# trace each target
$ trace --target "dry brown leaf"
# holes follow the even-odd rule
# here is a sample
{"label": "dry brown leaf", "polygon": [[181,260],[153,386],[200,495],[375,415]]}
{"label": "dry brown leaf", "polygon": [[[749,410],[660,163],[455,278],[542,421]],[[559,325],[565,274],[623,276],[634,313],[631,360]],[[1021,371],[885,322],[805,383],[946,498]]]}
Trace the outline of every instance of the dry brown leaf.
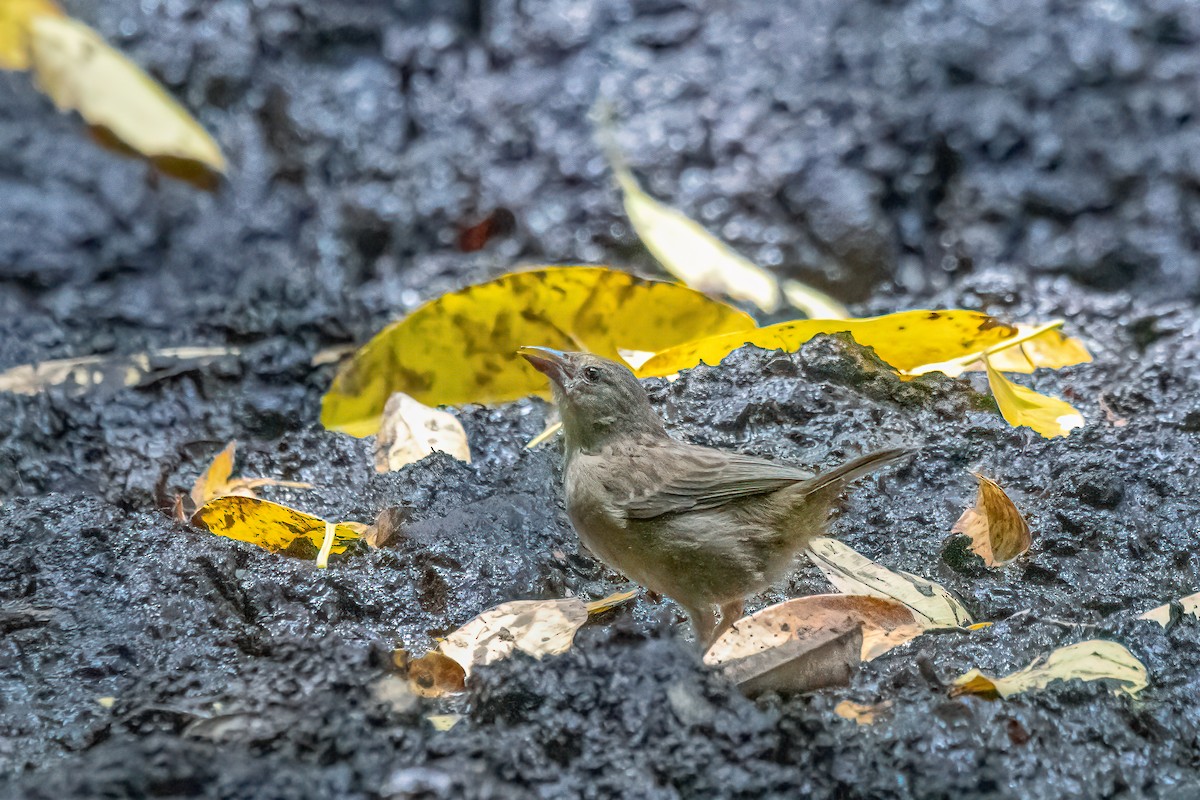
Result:
{"label": "dry brown leaf", "polygon": [[880,715],[889,711],[892,706],[892,701],[885,701],[874,704],[862,704],[847,700],[843,700],[835,706],[834,711],[838,716],[856,723],[861,726],[872,725]]}
{"label": "dry brown leaf", "polygon": [[459,662],[441,652],[435,650],[418,659],[408,662],[408,676],[409,686],[414,693],[423,697],[435,697],[464,691],[467,672]]}
{"label": "dry brown leaf", "polygon": [[859,665],[863,642],[862,625],[845,619],[839,625],[823,628],[806,628],[795,637],[787,639],[779,645],[722,663],[719,668],[723,675],[748,694],[755,695],[767,691],[786,693],[802,693],[833,686],[846,686]]}
{"label": "dry brown leaf", "polygon": [[384,409],[382,422],[374,447],[375,466],[378,473],[394,471],[420,460],[436,451],[443,452],[469,464],[471,459],[466,433],[458,419],[450,413],[424,405],[407,394],[396,392],[388,400]]}
{"label": "dry brown leaf", "polygon": [[964,534],[971,539],[971,550],[981,557],[988,567],[997,567],[1005,565],[1028,550],[1032,543],[1031,533],[1019,510],[1003,490],[994,482],[978,473],[972,473],[979,485],[977,497],[974,506],[965,510],[950,532]]}
{"label": "dry brown leaf", "polygon": [[550,600],[515,601],[502,604],[483,613],[446,637],[438,649],[461,665],[468,676],[474,667],[495,662],[511,655],[515,649],[538,658],[564,653],[571,647],[575,633],[588,619],[587,605],[577,597]]}
{"label": "dry brown leaf", "polygon": [[847,623],[861,625],[863,634],[861,660],[868,661],[921,634],[925,629],[918,623],[911,609],[897,601],[868,595],[824,594],[791,599],[761,610],[734,623],[712,646],[704,656],[705,663],[716,666],[783,645],[793,639],[811,637],[814,630],[841,629]]}

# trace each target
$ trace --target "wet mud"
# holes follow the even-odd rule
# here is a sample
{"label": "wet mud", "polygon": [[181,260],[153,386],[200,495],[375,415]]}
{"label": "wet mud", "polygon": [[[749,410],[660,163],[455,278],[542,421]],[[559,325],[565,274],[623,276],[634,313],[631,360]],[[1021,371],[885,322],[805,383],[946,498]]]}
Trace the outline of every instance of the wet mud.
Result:
{"label": "wet mud", "polygon": [[[37,360],[185,345],[237,346],[240,354],[124,388],[0,398],[0,797],[539,797],[1188,798],[1200,791],[1200,622],[1186,618],[1165,630],[1137,615],[1200,588],[1196,488],[1200,435],[1200,271],[1196,243],[1200,15],[1189,3],[1109,3],[1077,11],[1052,3],[700,3],[687,0],[424,2],[66,3],[166,83],[219,138],[234,167],[215,195],[151,176],[146,165],[96,148],[19,74],[0,73],[0,368]],[[374,474],[369,443],[322,431],[317,415],[334,366],[310,364],[319,349],[361,340],[420,301],[527,261],[610,262],[661,275],[628,228],[586,116],[598,98],[615,105],[622,144],[646,186],[764,264],[831,290],[861,313],[961,305],[1022,322],[1060,317],[1091,346],[1096,362],[1035,376],[1034,387],[1072,401],[1089,425],[1051,442],[1001,420],[979,374],[901,381],[845,336],[818,337],[793,355],[743,348],[721,364],[646,386],[677,437],[818,467],[891,443],[922,447],[913,463],[856,483],[839,508],[833,530],[867,556],[947,585],[989,629],[921,637],[862,667],[847,688],[752,700],[701,666],[678,608],[647,596],[592,621],[565,656],[538,661],[523,656],[477,671],[463,697],[391,704],[380,696],[393,646],[419,651],[484,609],[506,600],[606,594],[627,585],[580,549],[558,492],[560,444],[525,451],[549,410],[538,400],[459,410],[475,456],[470,466],[437,454],[392,475]],[[314,491],[267,489],[265,495],[329,518],[367,521],[396,506],[401,532],[389,548],[335,559],[329,570],[192,529],[169,518],[169,505],[228,439],[239,440],[239,473],[312,482]],[[1055,647],[1091,638],[1116,639],[1147,664],[1151,686],[1135,700],[1077,681],[1003,701],[948,697],[947,684],[972,666],[1003,674]],[[948,530],[974,495],[973,468],[1000,481],[1034,528],[1033,551],[1006,570],[986,570],[955,547]],[[816,569],[802,563],[758,604],[827,588]],[[868,727],[835,715],[840,700],[891,705]],[[450,731],[435,731],[427,715],[461,714]]]}

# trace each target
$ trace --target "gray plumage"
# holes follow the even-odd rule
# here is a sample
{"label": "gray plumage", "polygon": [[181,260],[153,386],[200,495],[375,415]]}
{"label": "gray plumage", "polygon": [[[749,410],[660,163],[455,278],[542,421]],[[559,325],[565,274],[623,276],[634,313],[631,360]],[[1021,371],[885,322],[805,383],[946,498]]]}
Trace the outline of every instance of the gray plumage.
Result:
{"label": "gray plumage", "polygon": [[676,600],[688,612],[700,643],[710,643],[741,614],[744,598],[773,584],[789,569],[796,555],[812,537],[823,535],[830,508],[848,481],[907,456],[911,450],[885,450],[860,457],[820,475],[753,457],[680,442],[669,437],[638,381],[624,365],[590,354],[561,352],[540,348],[522,348],[522,354],[551,379],[565,434],[564,480],[568,515],[585,546],[601,560],[647,588]]}

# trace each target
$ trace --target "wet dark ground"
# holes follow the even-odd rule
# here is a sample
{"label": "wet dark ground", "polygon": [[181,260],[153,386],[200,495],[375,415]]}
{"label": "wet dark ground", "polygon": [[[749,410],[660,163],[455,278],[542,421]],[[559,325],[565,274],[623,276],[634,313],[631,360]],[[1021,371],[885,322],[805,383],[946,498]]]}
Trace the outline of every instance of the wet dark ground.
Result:
{"label": "wet dark ground", "polygon": [[[7,797],[1193,797],[1200,793],[1200,627],[1186,620],[1166,631],[1136,615],[1198,588],[1196,479],[1200,424],[1200,116],[1200,10],[1190,3],[906,2],[419,2],[121,2],[67,4],[170,86],[218,137],[234,167],[216,196],[148,177],[145,166],[95,148],[19,75],[0,74],[0,368],[34,360],[188,344],[240,346],[242,356],[119,391],[0,400],[0,795]],[[848,543],[888,565],[931,577],[959,593],[976,618],[997,623],[971,635],[924,636],[865,666],[848,688],[752,701],[699,666],[676,608],[642,599],[585,627],[569,655],[540,662],[521,657],[478,672],[466,698],[395,710],[372,695],[391,646],[419,649],[487,607],[509,599],[607,594],[624,584],[579,551],[555,490],[559,448],[521,449],[544,422],[541,402],[461,410],[476,462],[433,456],[394,475],[373,475],[368,443],[322,431],[316,417],[333,368],[309,366],[318,348],[360,340],[415,303],[523,262],[612,261],[654,275],[656,267],[629,232],[585,116],[597,97],[615,103],[629,156],[650,190],[700,219],[752,258],[836,292],[860,313],[960,304],[1021,321],[1061,316],[1092,348],[1096,362],[1036,377],[1036,388],[1069,398],[1090,424],[1054,443],[1003,423],[976,378],[897,382],[852,343],[823,337],[791,357],[748,350],[650,390],[678,436],[818,466],[894,441],[924,444],[918,462],[855,486],[835,526]],[[405,535],[393,548],[347,557],[326,570],[177,525],[163,509],[229,438],[241,442],[240,472],[314,482],[316,491],[270,494],[324,516],[368,521],[385,505],[406,507]],[[1054,647],[1093,637],[1119,640],[1147,664],[1152,685],[1135,701],[1077,682],[1001,702],[948,697],[944,684],[971,667],[1007,672]],[[942,557],[948,530],[973,494],[973,467],[1000,480],[1034,527],[1034,551],[1006,571],[988,572]],[[839,700],[893,703],[876,724],[862,728],[832,713]],[[825,588],[806,564],[769,599]],[[435,732],[424,716],[448,711],[464,715],[451,731]],[[490,218],[502,221],[482,246],[463,232]]]}

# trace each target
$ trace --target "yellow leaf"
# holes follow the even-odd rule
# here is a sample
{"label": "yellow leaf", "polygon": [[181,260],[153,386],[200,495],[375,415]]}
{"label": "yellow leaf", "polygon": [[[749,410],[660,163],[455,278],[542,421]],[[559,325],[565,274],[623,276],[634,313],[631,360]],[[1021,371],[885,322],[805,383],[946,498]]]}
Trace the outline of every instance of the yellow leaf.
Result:
{"label": "yellow leaf", "polygon": [[388,400],[383,413],[383,420],[374,447],[375,466],[378,472],[394,471],[420,460],[436,451],[446,453],[468,464],[471,460],[466,433],[457,417],[447,412],[432,408],[401,392],[397,392]]}
{"label": "yellow leaf", "polygon": [[[198,524],[215,534],[257,545],[271,551],[285,551],[301,557],[314,558],[323,544],[326,528],[325,520],[283,505],[255,498],[239,496],[222,496],[209,501],[195,512],[191,522]],[[339,554],[362,535],[362,528],[356,523],[338,522],[335,526],[335,534],[331,552]]]}
{"label": "yellow leaf", "polygon": [[1006,698],[1015,694],[1044,687],[1057,680],[1079,679],[1085,681],[1106,680],[1115,682],[1114,693],[1119,692],[1135,695],[1148,686],[1148,673],[1144,665],[1121,644],[1103,640],[1091,640],[1054,650],[1044,659],[1039,659],[1023,669],[1001,678],[988,677],[976,668],[956,679],[950,695],[977,694]]}
{"label": "yellow leaf", "polygon": [[623,194],[625,209],[634,229],[647,248],[667,271],[689,286],[702,292],[721,294],[753,303],[768,314],[779,307],[780,291],[776,279],[768,272],[737,253],[701,226],[679,211],[660,203],[645,193],[629,170],[618,164],[613,164],[614,172]]}
{"label": "yellow leaf", "polygon": [[376,433],[386,399],[399,390],[428,405],[507,402],[533,394],[549,397],[547,379],[515,354],[517,347],[534,344],[569,350],[587,350],[609,358],[619,358],[619,349],[658,351],[709,333],[753,328],[755,322],[742,312],[681,285],[641,279],[623,272],[597,267],[554,267],[514,273],[446,295],[427,304],[375,336],[340,371],[322,402],[322,422],[327,428],[362,437]]}
{"label": "yellow leaf", "polygon": [[850,314],[844,306],[831,296],[814,288],[795,280],[787,280],[782,283],[782,292],[789,305],[801,311],[810,319],[837,319],[850,318]]}
{"label": "yellow leaf", "polygon": [[[1171,604],[1169,603],[1157,607],[1139,616],[1139,619],[1152,620],[1165,627],[1171,622]],[[1195,593],[1184,597],[1177,601],[1183,614],[1200,617],[1200,593]]]}
{"label": "yellow leaf", "polygon": [[905,371],[909,375],[919,375],[937,371],[955,377],[967,371],[985,370],[985,357],[998,371],[1030,374],[1039,368],[1059,368],[1092,361],[1091,355],[1081,341],[1065,335],[1058,329],[1065,323],[1062,319],[1038,325],[1016,325],[1016,335],[984,349],[943,362],[926,364]]}
{"label": "yellow leaf", "polygon": [[516,601],[505,603],[488,610],[449,635],[439,645],[438,650],[461,665],[467,676],[474,667],[492,663],[510,656],[515,649],[538,658],[564,653],[571,647],[575,633],[588,619],[587,605],[577,597],[552,600]]}
{"label": "yellow leaf", "polygon": [[827,594],[801,597],[778,603],[737,621],[717,639],[704,656],[704,663],[716,666],[782,646],[793,639],[809,637],[814,630],[840,629],[847,623],[862,626],[861,661],[868,661],[921,634],[924,630],[908,607],[899,602],[870,595]]}
{"label": "yellow leaf", "polygon": [[[994,355],[989,355],[989,360],[994,368],[1002,372],[1029,374],[1040,368],[1056,369],[1092,361],[1092,356],[1082,341],[1064,334],[1059,330],[1049,329],[1015,347],[1000,350]],[[1035,328],[1031,326],[1018,325],[1018,338]],[[975,364],[972,369],[985,369],[983,365]]]}
{"label": "yellow leaf", "polygon": [[63,11],[50,0],[0,0],[0,70],[24,70],[29,68],[29,28],[33,19],[42,15],[63,16]]}
{"label": "yellow leaf", "polygon": [[555,419],[547,424],[545,428],[525,445],[525,449],[533,449],[548,441],[560,431],[562,430],[562,423],[560,419]]}
{"label": "yellow leaf", "polygon": [[426,716],[426,720],[431,724],[435,731],[444,732],[453,728],[461,719],[463,715],[457,714],[432,714]]}
{"label": "yellow leaf", "polygon": [[196,508],[200,508],[210,500],[223,494],[231,494],[226,489],[233,471],[236,447],[236,441],[231,441],[218,454],[209,465],[208,469],[197,478],[190,493],[191,498]]}
{"label": "yellow leaf", "polygon": [[979,489],[974,507],[966,509],[952,529],[952,533],[966,534],[972,541],[971,550],[981,557],[988,567],[1002,566],[1028,550],[1032,543],[1030,529],[1014,503],[996,483],[978,473],[972,473],[979,483]]}
{"label": "yellow leaf", "polygon": [[926,579],[903,572],[893,572],[863,556],[839,541],[820,536],[811,541],[806,552],[839,593],[862,594],[893,600],[907,606],[913,613],[917,623],[926,628],[945,627],[959,627],[971,623],[971,617],[963,605],[942,586]]}
{"label": "yellow leaf", "polygon": [[1044,395],[1010,381],[988,362],[987,369],[989,384],[1004,419],[1014,427],[1027,426],[1048,439],[1068,435],[1072,429],[1085,425],[1083,417],[1074,407],[1062,400]]}
{"label": "yellow leaf", "polygon": [[818,334],[850,332],[859,344],[872,347],[881,359],[901,371],[979,351],[1015,335],[1016,329],[984,313],[964,310],[915,310],[871,318],[840,320],[795,320],[760,328],[715,335],[687,343],[659,352],[638,370],[640,376],[670,375],[703,362],[715,366],[729,353],[746,344],[754,344],[762,348],[794,351]]}
{"label": "yellow leaf", "polygon": [[29,24],[30,61],[37,83],[61,111],[76,111],[105,138],[110,138],[152,160],[160,170],[208,188],[212,183],[212,173],[224,173],[227,164],[216,142],[157,82],[109,45],[96,32],[80,22],[63,17],[38,16]]}
{"label": "yellow leaf", "polygon": [[586,603],[586,609],[589,615],[598,615],[627,602],[637,597],[640,593],[641,589],[636,587],[631,589],[615,593],[604,598]]}
{"label": "yellow leaf", "polygon": [[199,508],[215,498],[223,496],[236,495],[247,497],[256,497],[255,488],[266,486],[277,486],[306,489],[312,489],[312,484],[266,478],[231,478],[236,454],[236,441],[231,441],[213,460],[206,471],[197,478],[190,493],[191,498],[195,508]]}

